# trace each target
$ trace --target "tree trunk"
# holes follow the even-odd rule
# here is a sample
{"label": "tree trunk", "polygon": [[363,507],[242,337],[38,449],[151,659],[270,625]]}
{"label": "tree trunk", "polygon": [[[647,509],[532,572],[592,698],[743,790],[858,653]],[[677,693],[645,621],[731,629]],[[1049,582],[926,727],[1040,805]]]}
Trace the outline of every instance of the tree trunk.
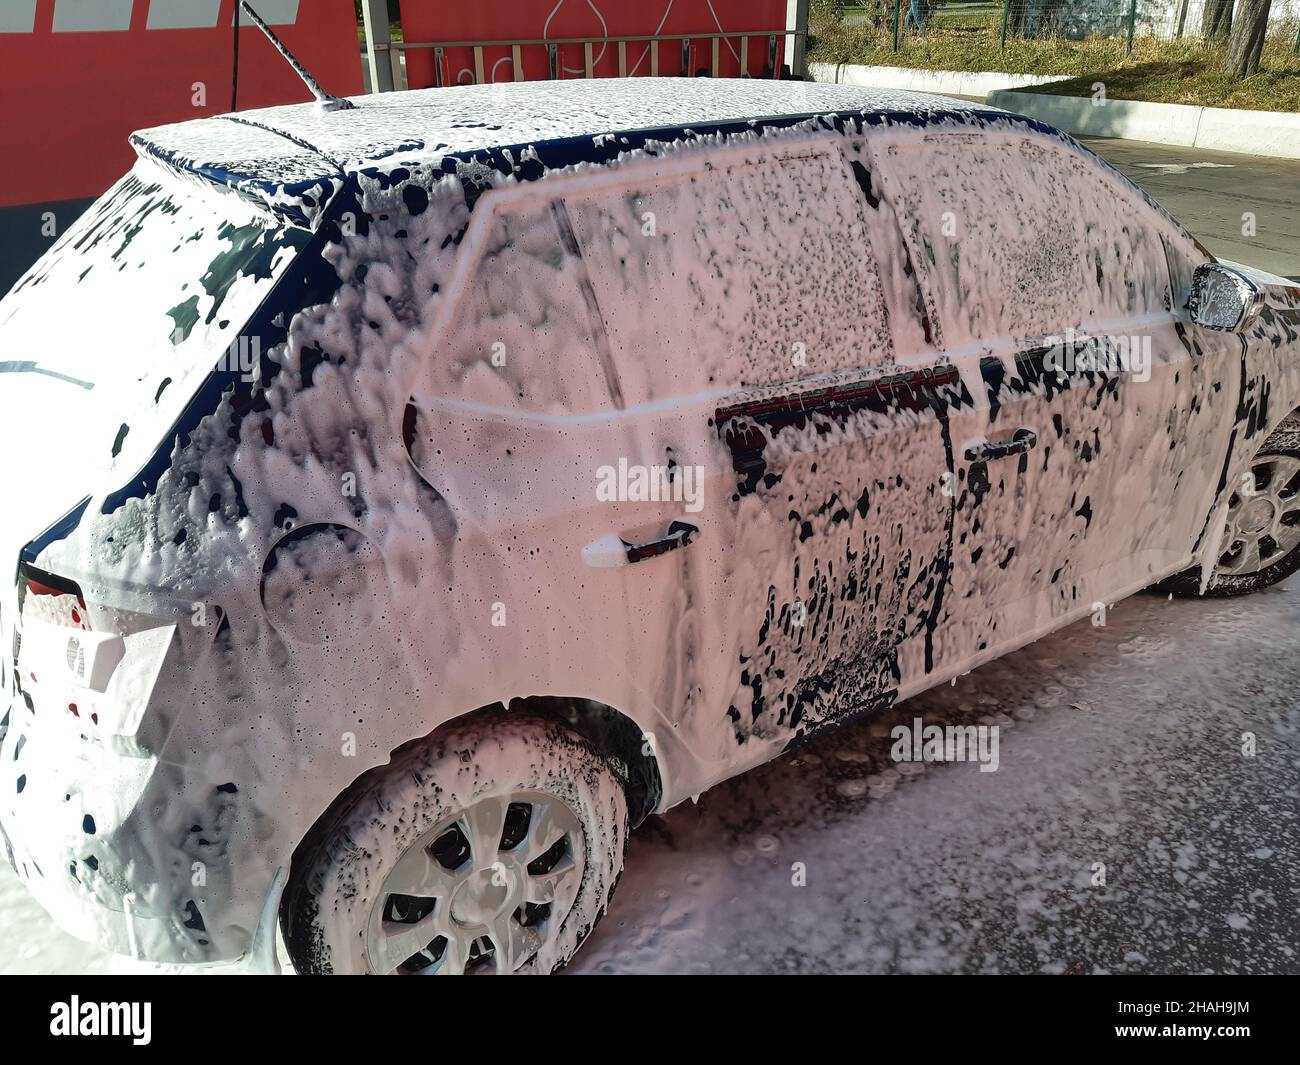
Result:
{"label": "tree trunk", "polygon": [[1238,15],[1232,28],[1224,70],[1231,76],[1239,79],[1249,77],[1258,71],[1267,28],[1271,0],[1241,0]]}
{"label": "tree trunk", "polygon": [[1228,36],[1232,23],[1233,0],[1206,0],[1202,13],[1201,36],[1207,41],[1224,39]]}

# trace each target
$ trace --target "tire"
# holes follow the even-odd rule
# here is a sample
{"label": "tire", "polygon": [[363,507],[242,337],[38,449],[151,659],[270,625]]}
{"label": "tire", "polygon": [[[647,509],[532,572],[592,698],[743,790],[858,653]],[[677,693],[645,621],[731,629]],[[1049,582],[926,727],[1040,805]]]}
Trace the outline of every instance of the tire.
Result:
{"label": "tire", "polygon": [[[628,819],[625,792],[600,753],[587,741],[557,722],[493,711],[447,727],[443,732],[397,753],[389,764],[369,774],[339,799],[299,848],[281,906],[282,931],[293,964],[298,973],[552,972],[569,961],[606,910],[623,865]],[[500,824],[495,850],[489,841]]]}
{"label": "tire", "polygon": [[[1276,585],[1300,570],[1300,541],[1280,548],[1267,555],[1268,542],[1260,553],[1261,568],[1239,573],[1227,571],[1233,560],[1231,553],[1233,534],[1229,531],[1225,534],[1222,554],[1204,594],[1208,597],[1224,598],[1245,595]],[[1284,514],[1288,530],[1293,523],[1300,537],[1300,474],[1261,479],[1261,467],[1273,471],[1300,470],[1300,424],[1288,421],[1268,438],[1252,460],[1252,468],[1264,495],[1289,503],[1293,498],[1295,510]],[[1154,585],[1153,590],[1183,597],[1200,597],[1201,568],[1195,567]],[[1229,514],[1230,531],[1234,515],[1243,500],[1234,492]]]}

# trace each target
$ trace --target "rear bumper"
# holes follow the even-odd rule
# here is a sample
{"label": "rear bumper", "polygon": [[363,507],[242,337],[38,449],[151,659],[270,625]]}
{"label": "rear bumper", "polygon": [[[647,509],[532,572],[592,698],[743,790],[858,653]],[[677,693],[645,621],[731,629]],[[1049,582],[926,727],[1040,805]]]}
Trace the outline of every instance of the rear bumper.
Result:
{"label": "rear bumper", "polygon": [[234,959],[248,951],[257,922],[240,921],[232,912],[230,826],[237,792],[187,784],[182,770],[152,758],[123,755],[83,740],[64,719],[33,712],[19,698],[9,708],[9,728],[0,743],[3,788],[0,792],[0,829],[9,861],[35,899],[65,932],[113,952],[150,961],[191,964]]}

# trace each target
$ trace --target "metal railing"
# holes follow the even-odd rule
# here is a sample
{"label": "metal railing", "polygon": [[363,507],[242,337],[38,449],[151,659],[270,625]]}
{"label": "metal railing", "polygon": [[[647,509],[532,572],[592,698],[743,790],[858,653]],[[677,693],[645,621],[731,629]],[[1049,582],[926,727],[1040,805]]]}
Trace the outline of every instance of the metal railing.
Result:
{"label": "metal railing", "polygon": [[[680,52],[680,73],[712,77],[721,67],[721,49],[724,42],[737,41],[739,77],[752,77],[751,41],[757,41],[765,60],[757,76],[777,79],[782,75],[777,63],[779,41],[784,38],[803,44],[805,31],[782,29],[735,32],[556,38],[537,38],[481,41],[389,42],[377,41],[373,47],[378,52],[388,51],[392,82],[390,86],[380,79],[379,90],[409,88],[404,58],[407,52],[433,50],[434,86],[465,83],[449,77],[447,52],[468,50],[472,57],[472,73],[473,83],[482,84],[487,81],[486,54],[488,50],[508,50],[514,81],[524,81],[523,52],[524,48],[545,48],[549,78],[557,81],[569,68],[563,66],[562,48],[581,46],[583,58],[581,70],[583,78],[593,78],[606,48],[615,45],[617,52],[617,77],[630,77],[646,56],[644,52],[631,72],[628,65],[628,45],[647,45],[650,76],[659,76],[661,71],[660,45],[678,41]],[[710,65],[692,70],[691,46],[706,41],[710,52]],[[599,47],[602,57],[595,53]]]}

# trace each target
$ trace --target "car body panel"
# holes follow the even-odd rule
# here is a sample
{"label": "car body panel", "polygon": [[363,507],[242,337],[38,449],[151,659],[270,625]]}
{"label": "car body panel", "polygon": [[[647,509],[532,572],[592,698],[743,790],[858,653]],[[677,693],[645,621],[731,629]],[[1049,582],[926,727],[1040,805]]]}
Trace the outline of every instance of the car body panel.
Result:
{"label": "car body panel", "polygon": [[[296,844],[339,793],[401,745],[482,706],[540,695],[595,700],[631,718],[658,760],[661,810],[779,753],[823,726],[924,689],[1088,612],[1092,595],[1109,600],[1213,553],[1214,509],[1260,439],[1300,402],[1291,289],[1240,338],[1209,335],[1179,318],[1176,298],[1148,325],[1172,373],[1081,433],[1114,429],[1138,450],[1122,475],[1064,445],[1017,497],[1015,460],[999,475],[1012,502],[977,530],[963,451],[968,442],[1062,411],[1086,420],[1116,387],[1090,377],[1050,401],[1039,381],[1015,394],[1050,405],[1012,414],[990,368],[1016,366],[1015,350],[956,335],[910,236],[918,212],[886,149],[932,133],[1030,138],[1081,166],[1103,165],[1066,137],[1015,115],[907,94],[700,79],[458,88],[366,98],[351,112],[275,109],[137,134],[136,181],[185,190],[225,216],[253,212],[270,257],[230,320],[198,334],[193,373],[139,451],[122,452],[37,513],[6,515],[4,557],[77,582],[96,626],[154,634],[122,659],[148,707],[108,729],[66,714],[67,690],[8,669],[12,701],[0,762],[29,783],[0,802],[0,821],[30,887],[73,932],[160,960],[214,961],[244,954]],[[1068,579],[1034,594],[1034,573],[1056,559],[1046,535],[1065,498],[1107,493],[1069,540]],[[690,544],[635,564],[593,568],[590,544],[653,541],[678,520],[699,526]],[[990,555],[1021,534],[1038,560],[1014,577],[1032,604],[998,595],[1000,570],[970,569],[970,553],[986,541]],[[1136,533],[1125,515],[1144,464],[1196,469],[1188,491],[1151,499]],[[618,466],[671,469],[657,498],[601,498],[596,485]],[[208,276],[212,260],[153,283],[151,321],[178,305],[167,289]],[[130,785],[86,785],[97,758],[129,759]],[[31,281],[0,303],[0,339],[27,312]],[[70,268],[83,254],[70,233],[32,275]],[[1175,238],[1182,232],[1129,184],[1116,185]],[[259,340],[258,359],[232,366],[228,337]],[[8,588],[0,617],[6,648],[21,625]],[[969,607],[982,595],[1008,627],[989,640],[990,617]],[[1180,515],[1170,536],[1153,517],[1166,504]],[[1117,242],[1120,224],[1102,215],[1091,220]]]}

